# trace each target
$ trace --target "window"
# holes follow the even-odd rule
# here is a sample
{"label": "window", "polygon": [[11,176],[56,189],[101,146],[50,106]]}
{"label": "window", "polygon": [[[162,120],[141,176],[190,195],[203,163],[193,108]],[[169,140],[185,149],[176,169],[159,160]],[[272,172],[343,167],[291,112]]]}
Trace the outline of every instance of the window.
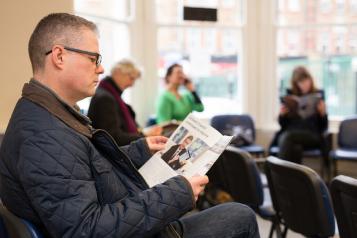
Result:
{"label": "window", "polygon": [[281,7],[283,0],[277,0],[277,24],[278,28],[277,43],[278,69],[277,69],[280,88],[280,93],[283,95],[287,87],[290,87],[290,78],[293,68],[299,65],[303,65],[307,66],[314,76],[317,86],[324,89],[326,94],[326,101],[329,115],[339,117],[351,115],[357,113],[357,102],[356,98],[357,86],[357,77],[356,64],[357,60],[356,51],[357,44],[356,33],[356,28],[353,22],[356,22],[356,17],[352,14],[344,14],[349,12],[353,12],[353,1],[341,0],[312,0],[300,1],[301,5],[301,12],[299,17],[293,12]]}
{"label": "window", "polygon": [[[208,1],[192,0],[173,0],[169,1],[165,0],[156,0],[156,9],[158,60],[158,73],[160,78],[163,78],[167,68],[174,63],[182,63],[185,73],[192,78],[198,92],[205,106],[205,110],[201,115],[208,117],[217,114],[230,112],[235,113],[239,112],[241,97],[238,87],[241,77],[241,28],[243,24],[242,17],[243,8],[241,0],[212,0]],[[217,22],[183,21],[183,6],[217,8]],[[164,85],[164,80],[162,79],[158,86],[162,89]],[[232,108],[236,109],[232,112]]]}
{"label": "window", "polygon": [[[98,27],[100,37],[99,38],[100,52],[103,56],[103,60],[102,64],[106,72],[101,76],[103,77],[108,74],[113,64],[121,58],[130,56],[130,39],[129,24],[133,18],[133,1],[125,0],[108,0],[104,1],[98,0],[74,0],[74,7],[76,14],[84,17],[89,20],[93,21]],[[86,98],[78,103],[82,111],[87,112],[91,98]],[[125,99],[128,100],[128,92],[126,92]]]}

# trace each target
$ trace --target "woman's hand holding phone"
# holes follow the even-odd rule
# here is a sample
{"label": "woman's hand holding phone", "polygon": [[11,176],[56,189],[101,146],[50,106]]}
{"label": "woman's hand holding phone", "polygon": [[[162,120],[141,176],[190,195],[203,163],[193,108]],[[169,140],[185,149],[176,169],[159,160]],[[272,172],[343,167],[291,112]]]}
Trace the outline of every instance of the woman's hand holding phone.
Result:
{"label": "woman's hand holding phone", "polygon": [[188,90],[192,92],[195,91],[194,85],[190,79],[189,78],[185,78],[184,81],[184,85],[186,88]]}

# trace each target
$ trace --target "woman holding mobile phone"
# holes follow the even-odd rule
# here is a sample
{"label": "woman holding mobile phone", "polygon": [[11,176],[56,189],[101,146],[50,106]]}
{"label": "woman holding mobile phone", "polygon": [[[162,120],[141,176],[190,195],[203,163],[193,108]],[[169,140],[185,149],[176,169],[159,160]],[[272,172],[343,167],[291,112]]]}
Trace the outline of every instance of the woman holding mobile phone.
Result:
{"label": "woman holding mobile phone", "polygon": [[[172,64],[168,69],[166,73],[165,80],[167,86],[165,91],[159,96],[157,103],[156,115],[157,117],[157,123],[167,122],[173,120],[183,121],[190,112],[195,111],[201,112],[205,109],[199,97],[191,80],[188,79],[184,73],[181,65],[177,64]],[[185,86],[186,92],[181,94],[179,91],[180,86]]]}

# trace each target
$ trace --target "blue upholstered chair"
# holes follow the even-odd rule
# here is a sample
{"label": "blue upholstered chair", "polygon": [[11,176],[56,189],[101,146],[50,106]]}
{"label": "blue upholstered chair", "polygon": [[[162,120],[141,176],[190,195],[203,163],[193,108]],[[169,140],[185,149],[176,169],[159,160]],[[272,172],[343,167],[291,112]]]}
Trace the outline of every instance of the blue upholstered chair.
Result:
{"label": "blue upholstered chair", "polygon": [[250,153],[255,156],[259,157],[264,156],[265,151],[263,147],[256,144],[255,145],[256,133],[254,122],[250,115],[216,115],[211,120],[211,126],[223,134],[237,136],[235,133],[238,131],[245,131],[249,132],[250,142],[245,145],[238,146],[239,148]]}
{"label": "blue upholstered chair", "polygon": [[[265,169],[271,194],[274,209],[286,228],[290,229],[307,237],[329,237],[335,235],[335,223],[333,209],[329,192],[325,184],[316,172],[306,166],[301,165],[270,156],[265,165]],[[286,237],[287,229],[283,233],[283,237]]]}
{"label": "blue upholstered chair", "polygon": [[[262,183],[260,172],[255,161],[248,152],[242,150],[236,147],[228,146],[220,158],[223,168],[225,174],[224,179],[225,188],[236,202],[240,202],[249,206],[261,217],[272,222],[271,229],[270,228],[269,238],[273,237],[274,229],[276,232],[278,237],[281,236],[281,232],[278,219],[271,203],[264,203],[264,187]],[[270,202],[270,199],[266,200]]]}
{"label": "blue upholstered chair", "polygon": [[338,168],[337,165],[338,165],[337,161],[343,160],[350,161],[356,161],[357,163],[357,138],[356,140],[357,134],[357,117],[352,117],[354,118],[349,118],[342,121],[340,124],[338,135],[338,148],[330,153],[333,163],[334,171],[334,175],[337,175]]}
{"label": "blue upholstered chair", "polygon": [[331,185],[331,194],[333,202],[338,225],[340,238],[353,238],[357,237],[357,179],[341,175],[332,180]]}
{"label": "blue upholstered chair", "polygon": [[0,232],[1,238],[41,238],[43,237],[40,233],[34,226],[33,224],[28,221],[27,221],[16,216],[9,211],[2,205],[0,205]]}

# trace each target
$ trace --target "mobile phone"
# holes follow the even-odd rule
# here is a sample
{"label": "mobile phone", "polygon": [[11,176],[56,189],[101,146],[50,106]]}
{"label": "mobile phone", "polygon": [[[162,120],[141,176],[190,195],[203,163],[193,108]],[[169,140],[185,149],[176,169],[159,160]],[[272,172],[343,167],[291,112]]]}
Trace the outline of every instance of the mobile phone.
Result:
{"label": "mobile phone", "polygon": [[184,81],[184,85],[185,85],[191,82],[192,81],[188,78],[185,78]]}

